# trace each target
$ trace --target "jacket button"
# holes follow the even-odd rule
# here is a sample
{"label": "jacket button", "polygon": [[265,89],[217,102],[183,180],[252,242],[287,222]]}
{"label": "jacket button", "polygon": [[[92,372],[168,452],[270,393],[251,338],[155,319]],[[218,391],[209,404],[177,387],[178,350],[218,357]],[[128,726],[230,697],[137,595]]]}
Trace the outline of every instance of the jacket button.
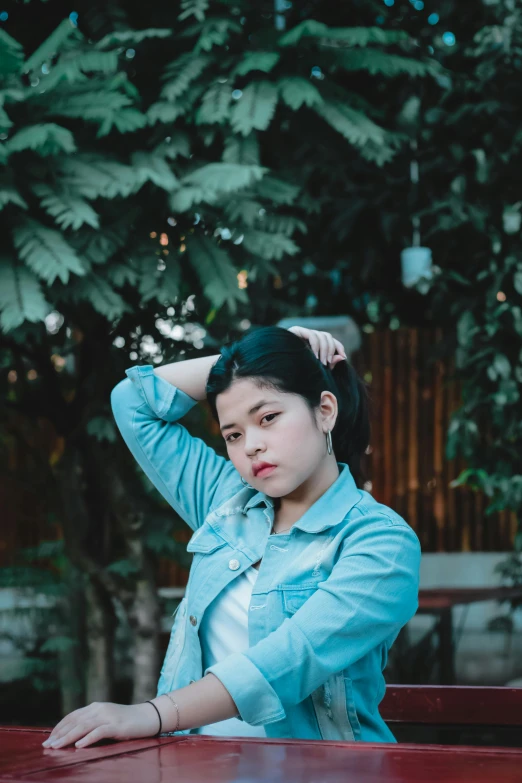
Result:
{"label": "jacket button", "polygon": [[240,568],[240,564],[238,560],[236,559],[231,559],[229,562],[229,569],[234,571],[239,569]]}
{"label": "jacket button", "polygon": [[190,623],[194,626],[198,625],[197,624],[197,619],[195,616],[191,615],[189,619],[190,619]]}

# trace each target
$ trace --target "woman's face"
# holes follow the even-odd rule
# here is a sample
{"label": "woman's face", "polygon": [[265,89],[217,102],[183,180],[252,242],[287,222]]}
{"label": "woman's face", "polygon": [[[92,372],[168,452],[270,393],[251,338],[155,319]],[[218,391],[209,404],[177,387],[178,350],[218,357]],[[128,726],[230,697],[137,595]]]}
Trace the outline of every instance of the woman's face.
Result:
{"label": "woman's face", "polygon": [[[325,458],[327,451],[325,432],[334,426],[337,413],[337,400],[330,391],[323,391],[320,406],[316,413],[316,426],[312,414],[303,398],[298,395],[282,393],[270,387],[262,389],[249,379],[237,379],[228,389],[217,396],[216,405],[220,425],[230,459],[241,476],[255,488],[272,497],[282,497],[290,493],[310,478]],[[255,476],[254,466],[262,461],[276,466],[273,471]]]}

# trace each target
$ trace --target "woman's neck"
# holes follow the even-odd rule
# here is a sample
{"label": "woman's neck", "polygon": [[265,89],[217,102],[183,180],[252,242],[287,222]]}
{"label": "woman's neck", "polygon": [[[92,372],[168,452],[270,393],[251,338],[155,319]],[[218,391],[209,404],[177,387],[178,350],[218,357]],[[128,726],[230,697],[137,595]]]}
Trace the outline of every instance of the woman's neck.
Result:
{"label": "woman's neck", "polygon": [[328,489],[337,479],[340,473],[337,461],[328,459],[324,468],[318,475],[317,471],[307,480],[289,494],[278,498],[274,498],[274,520],[273,529],[277,530],[291,527]]}

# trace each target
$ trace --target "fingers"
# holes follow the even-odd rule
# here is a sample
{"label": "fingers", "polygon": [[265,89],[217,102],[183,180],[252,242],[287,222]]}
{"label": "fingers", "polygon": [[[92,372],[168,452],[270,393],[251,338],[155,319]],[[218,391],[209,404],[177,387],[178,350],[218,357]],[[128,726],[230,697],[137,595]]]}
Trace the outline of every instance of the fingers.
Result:
{"label": "fingers", "polygon": [[85,712],[86,708],[81,708],[74,711],[65,716],[53,729],[47,740],[42,744],[45,746],[49,746],[66,734],[75,725],[77,725],[78,721],[82,719]]}
{"label": "fingers", "polygon": [[76,747],[86,747],[102,739],[110,737],[111,733],[109,725],[103,725],[96,728],[89,733],[81,739],[76,742]]}
{"label": "fingers", "polygon": [[74,743],[80,739],[91,733],[96,726],[96,721],[90,721],[89,723],[85,722],[77,723],[60,736],[52,741],[48,747],[55,749],[65,747]]}
{"label": "fingers", "polygon": [[346,359],[346,355],[342,343],[334,339],[330,333],[315,331],[310,334],[309,339],[311,347],[318,359],[324,364],[328,366],[332,369],[338,361]]}
{"label": "fingers", "polygon": [[343,344],[339,341],[335,339],[334,338],[334,343],[336,350],[336,352],[340,355],[345,359],[347,358],[347,357]]}
{"label": "fingers", "polygon": [[328,332],[308,329],[304,327],[292,327],[288,330],[293,332],[304,340],[308,342],[310,347],[316,356],[323,364],[328,365],[332,369],[338,362],[347,358],[344,347],[341,342],[337,340]]}

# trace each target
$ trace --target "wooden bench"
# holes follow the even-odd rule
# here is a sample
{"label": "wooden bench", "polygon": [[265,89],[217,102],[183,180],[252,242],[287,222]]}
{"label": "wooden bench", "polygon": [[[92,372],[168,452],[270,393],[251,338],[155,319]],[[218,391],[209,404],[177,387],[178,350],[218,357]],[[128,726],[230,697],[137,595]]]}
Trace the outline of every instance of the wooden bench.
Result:
{"label": "wooden bench", "polygon": [[456,744],[489,744],[522,747],[522,688],[477,686],[401,685],[388,685],[379,709],[381,715],[399,741],[423,741]]}

